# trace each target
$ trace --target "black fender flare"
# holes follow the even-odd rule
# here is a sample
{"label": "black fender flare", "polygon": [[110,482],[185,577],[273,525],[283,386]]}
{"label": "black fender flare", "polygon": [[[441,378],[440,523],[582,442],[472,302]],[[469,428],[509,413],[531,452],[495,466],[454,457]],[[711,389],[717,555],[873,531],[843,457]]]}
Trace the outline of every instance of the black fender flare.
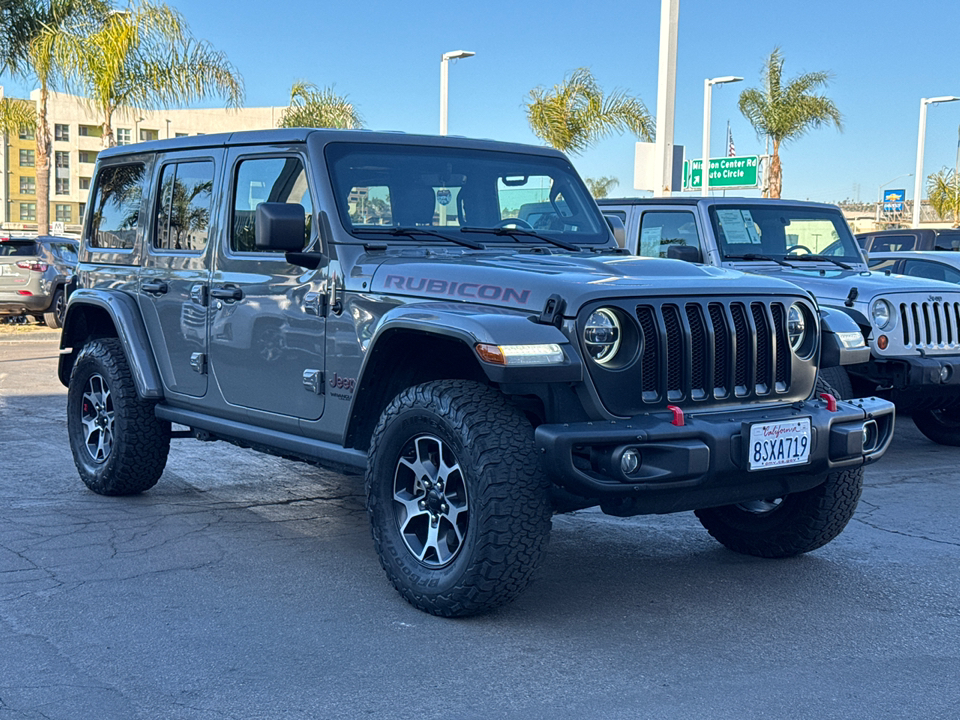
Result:
{"label": "black fender flare", "polygon": [[159,399],[163,397],[162,381],[151,348],[150,341],[135,298],[123,292],[82,288],[73,291],[70,295],[60,341],[61,352],[58,373],[61,384],[68,385],[74,357],[81,343],[90,336],[87,310],[93,307],[109,316],[113,326],[113,332],[122,344],[139,396],[144,399]]}
{"label": "black fender flare", "polygon": [[[821,338],[821,367],[831,367],[869,362],[871,351],[863,337],[861,328],[856,319],[848,312],[835,308],[820,306]],[[855,348],[849,347],[849,343],[845,343],[841,340],[840,333],[856,333],[861,339],[862,344]]]}

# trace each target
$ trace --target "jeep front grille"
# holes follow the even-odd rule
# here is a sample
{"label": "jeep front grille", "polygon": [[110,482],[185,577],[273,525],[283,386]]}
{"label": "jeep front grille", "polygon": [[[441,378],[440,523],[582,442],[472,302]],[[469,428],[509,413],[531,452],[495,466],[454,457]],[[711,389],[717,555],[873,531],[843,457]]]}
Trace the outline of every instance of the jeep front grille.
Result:
{"label": "jeep front grille", "polygon": [[[781,399],[797,400],[806,398],[816,373],[814,360],[801,360],[790,350],[786,330],[787,309],[793,298],[731,300],[645,300],[631,307],[637,319],[638,351],[633,361],[610,368],[589,364],[592,376],[605,405],[615,414],[632,415],[673,404],[689,407]],[[796,370],[804,367],[800,386],[796,386]]]}
{"label": "jeep front grille", "polygon": [[899,316],[902,335],[901,339],[904,346],[911,349],[936,350],[960,349],[960,302],[942,302],[926,300],[919,301],[899,302]]}

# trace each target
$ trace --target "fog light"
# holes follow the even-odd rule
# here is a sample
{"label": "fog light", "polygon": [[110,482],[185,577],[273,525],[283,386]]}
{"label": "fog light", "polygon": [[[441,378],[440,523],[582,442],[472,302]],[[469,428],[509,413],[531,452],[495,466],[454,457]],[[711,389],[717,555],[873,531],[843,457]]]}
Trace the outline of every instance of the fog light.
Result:
{"label": "fog light", "polygon": [[871,452],[876,450],[879,440],[879,428],[875,420],[870,420],[865,422],[863,428],[863,452]]}
{"label": "fog light", "polygon": [[641,462],[641,456],[639,451],[635,448],[627,448],[622,454],[620,460],[621,472],[626,475],[631,475],[639,469]]}
{"label": "fog light", "polygon": [[948,366],[942,366],[940,370],[940,383],[946,383],[949,379],[951,375],[951,368]]}
{"label": "fog light", "polygon": [[886,350],[888,346],[889,342],[887,335],[880,335],[877,341],[877,345],[880,350]]}

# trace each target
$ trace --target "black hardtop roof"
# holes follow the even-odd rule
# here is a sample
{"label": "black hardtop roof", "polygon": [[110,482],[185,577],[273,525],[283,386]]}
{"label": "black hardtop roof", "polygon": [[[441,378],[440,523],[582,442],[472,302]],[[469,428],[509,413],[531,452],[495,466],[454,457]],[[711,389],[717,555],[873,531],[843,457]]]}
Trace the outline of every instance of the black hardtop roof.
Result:
{"label": "black hardtop roof", "polygon": [[280,128],[193,136],[144,142],[110,148],[102,150],[97,158],[108,158],[154,152],[164,152],[230,146],[304,143],[309,138],[318,138],[322,142],[338,142],[379,143],[434,146],[507,151],[564,157],[560,152],[548,147],[456,136],[438,136],[364,130],[319,129],[313,128]]}
{"label": "black hardtop roof", "polygon": [[787,199],[757,198],[739,196],[723,197],[708,197],[696,196],[694,197],[658,197],[642,198],[634,197],[597,199],[597,203],[600,207],[614,205],[667,205],[690,206],[699,205],[712,206],[735,205],[739,206],[744,204],[759,205],[788,205],[794,207],[805,207],[822,209],[827,208],[839,211],[837,206],[831,204]]}

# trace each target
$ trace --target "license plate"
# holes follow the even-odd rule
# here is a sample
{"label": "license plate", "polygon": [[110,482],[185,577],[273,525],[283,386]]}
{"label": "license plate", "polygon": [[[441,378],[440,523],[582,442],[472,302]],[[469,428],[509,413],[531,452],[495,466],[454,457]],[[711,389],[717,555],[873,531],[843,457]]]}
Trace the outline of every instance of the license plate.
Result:
{"label": "license plate", "polygon": [[800,418],[794,420],[754,424],[750,426],[749,441],[749,470],[760,470],[808,463],[811,443],[811,422],[809,418]]}

